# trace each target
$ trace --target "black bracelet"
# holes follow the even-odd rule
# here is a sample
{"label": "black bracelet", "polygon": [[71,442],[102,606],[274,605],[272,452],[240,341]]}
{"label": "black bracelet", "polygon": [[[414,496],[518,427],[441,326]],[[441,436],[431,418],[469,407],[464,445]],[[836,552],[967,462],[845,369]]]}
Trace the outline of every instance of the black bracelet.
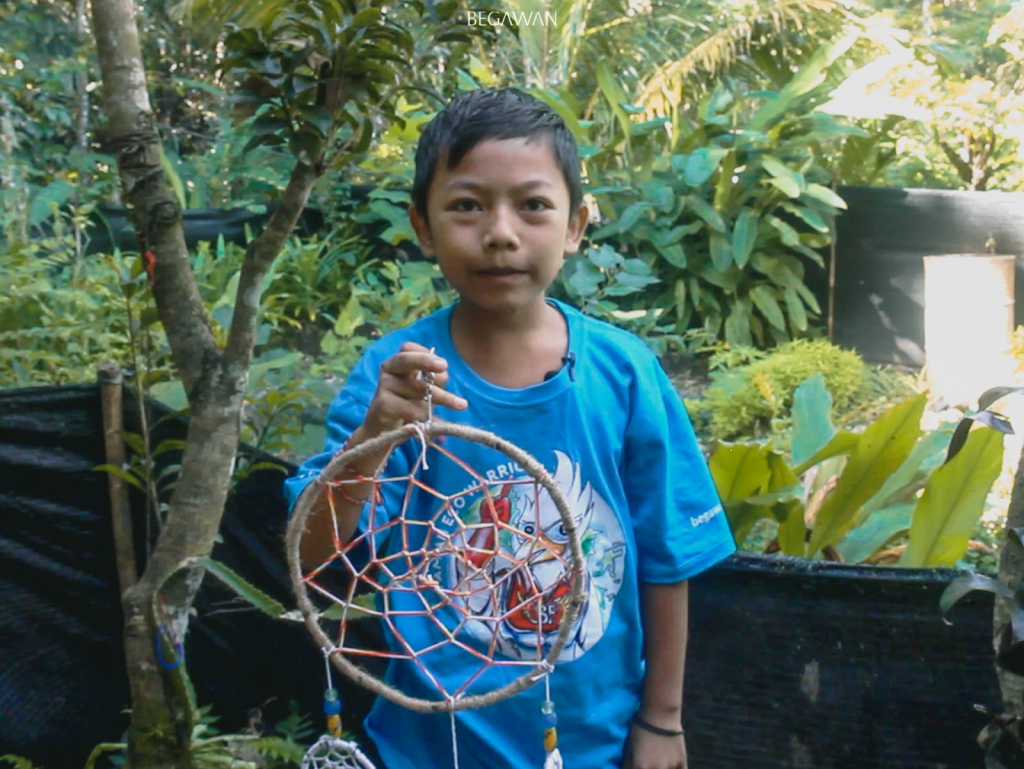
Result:
{"label": "black bracelet", "polygon": [[639,714],[635,714],[632,721],[638,726],[647,731],[657,735],[669,737],[680,736],[684,734],[684,729],[674,730],[666,729],[650,723],[643,719]]}

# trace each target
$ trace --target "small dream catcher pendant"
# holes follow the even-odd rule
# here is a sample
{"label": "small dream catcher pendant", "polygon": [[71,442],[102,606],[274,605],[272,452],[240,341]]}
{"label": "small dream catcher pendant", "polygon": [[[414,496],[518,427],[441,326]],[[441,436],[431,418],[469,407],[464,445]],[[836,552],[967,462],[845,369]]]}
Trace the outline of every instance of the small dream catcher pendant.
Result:
{"label": "small dream catcher pendant", "polygon": [[[331,682],[331,664],[352,681],[398,705],[421,713],[448,712],[451,720],[454,768],[459,769],[455,712],[497,703],[544,681],[547,693],[537,720],[544,747],[543,769],[562,769],[554,704],[551,699],[549,678],[586,600],[583,593],[583,554],[569,502],[546,469],[537,460],[512,443],[480,429],[431,419],[427,422],[407,425],[338,453],[299,497],[287,531],[288,562],[296,599],[307,628],[325,655],[328,682],[325,706],[329,732],[308,750],[301,769],[375,769],[356,743],[341,739],[340,702]],[[424,601],[423,617],[442,629],[452,647],[467,648],[465,636],[468,619],[449,629],[433,614],[473,605],[474,591],[495,591],[488,569],[480,566],[501,561],[503,584],[513,583],[517,572],[528,572],[516,582],[533,586],[516,609],[516,618],[537,617],[536,648],[531,658],[511,659],[498,655],[496,642],[485,646],[480,669],[451,691],[435,677],[416,650],[406,644],[403,651],[375,651],[350,645],[345,637],[349,623],[368,614],[378,617],[393,633],[400,634],[388,609],[390,589],[410,590],[407,574],[422,574],[423,588],[442,599],[436,602]],[[557,595],[550,586],[538,585],[525,562],[518,562],[497,549],[499,540],[512,534],[521,539],[532,538],[535,549],[552,547],[541,535],[540,522],[524,531],[501,517],[489,487],[494,485],[434,440],[447,435],[495,449],[516,462],[529,477],[515,482],[530,487],[538,512],[541,499],[555,509],[568,541],[550,556],[560,560],[565,575]],[[373,489],[368,501],[370,526],[348,542],[340,542],[335,521],[335,552],[325,563],[308,572],[301,567],[298,548],[316,501],[324,494],[334,512],[334,487],[345,500],[344,485],[369,483]],[[463,524],[452,501],[457,495],[447,496],[425,484],[419,475],[427,466],[427,450],[437,453],[438,461],[452,460],[474,478],[484,512],[479,523]],[[350,658],[361,656],[411,661],[438,690],[438,699],[417,699],[384,683]],[[387,457],[372,477],[355,474],[345,469],[360,457],[393,450],[410,439],[418,439],[422,450],[407,477],[380,477]],[[406,493],[400,511],[384,511],[379,525],[375,525],[374,509],[383,503],[382,485],[397,483],[426,492],[441,501],[439,512],[426,521],[406,517],[411,493]],[[371,550],[371,565],[386,571],[384,583],[371,585],[384,609],[354,603],[356,587],[367,588],[366,568],[356,567],[350,553],[357,545]],[[375,537],[382,530],[406,543],[411,530],[417,530],[425,544],[396,557],[408,571],[399,575],[391,572],[395,557],[375,552]],[[441,559],[458,559],[480,584],[479,588],[464,580],[451,587],[428,577],[431,562]],[[519,666],[527,669],[517,679],[484,693],[468,693],[469,686],[489,667]],[[346,594],[335,594],[317,579],[330,566],[345,568],[351,577]],[[550,617],[553,607],[558,613],[557,633],[542,632],[540,617]],[[342,615],[333,639],[324,630],[326,612]],[[507,617],[488,617],[478,626],[495,627]],[[455,532],[435,529],[443,513]],[[317,609],[311,599],[311,593],[327,601],[327,609]]]}

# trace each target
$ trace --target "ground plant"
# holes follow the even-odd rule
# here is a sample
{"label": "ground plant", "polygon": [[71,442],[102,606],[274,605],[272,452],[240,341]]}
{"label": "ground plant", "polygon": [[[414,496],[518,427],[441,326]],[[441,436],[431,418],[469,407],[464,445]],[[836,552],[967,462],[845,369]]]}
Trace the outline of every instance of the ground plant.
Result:
{"label": "ground plant", "polygon": [[[825,261],[819,251],[834,242],[834,216],[846,204],[831,188],[831,176],[822,163],[828,145],[860,130],[812,109],[826,92],[820,87],[826,69],[845,49],[839,43],[823,47],[779,92],[739,96],[720,86],[701,101],[692,129],[682,134],[678,129],[660,154],[663,119],[636,125],[628,123],[634,134],[634,156],[646,150],[646,161],[638,167],[594,173],[592,191],[610,220],[590,235],[597,242],[607,241],[630,257],[645,262],[654,281],[635,301],[658,314],[658,322],[679,334],[696,325],[734,345],[765,346],[785,342],[808,331],[811,318],[821,313],[819,301],[807,286],[807,269],[822,269]],[[582,285],[593,280],[594,265],[582,258],[574,265]],[[600,162],[600,152],[589,161]]]}
{"label": "ground plant", "polygon": [[830,420],[831,398],[822,375],[817,373],[799,386],[793,396],[793,422],[789,451],[780,451],[765,443],[718,444],[708,461],[738,542],[742,543],[759,519],[772,519],[778,523],[777,536],[768,549],[803,557],[821,557],[854,562],[877,560],[884,551],[884,561],[914,567],[955,566],[967,551],[971,535],[984,509],[986,497],[1001,469],[1004,435],[1011,429],[1004,417],[984,409],[944,428],[923,433],[920,424],[928,396],[919,394],[895,405],[860,432],[834,429]]}
{"label": "ground plant", "polygon": [[800,339],[789,342],[767,352],[752,348],[727,346],[712,353],[708,360],[710,383],[702,399],[689,400],[687,404],[703,435],[712,440],[734,440],[738,438],[765,438],[785,426],[791,416],[795,393],[800,384],[818,372],[823,377],[831,397],[832,418],[846,413],[871,392],[871,369],[857,353],[833,345],[825,340]]}

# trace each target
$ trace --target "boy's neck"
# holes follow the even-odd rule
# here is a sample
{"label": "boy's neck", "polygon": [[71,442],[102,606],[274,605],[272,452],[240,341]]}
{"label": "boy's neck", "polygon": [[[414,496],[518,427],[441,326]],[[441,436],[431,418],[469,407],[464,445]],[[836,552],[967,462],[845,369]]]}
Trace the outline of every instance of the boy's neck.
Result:
{"label": "boy's neck", "polygon": [[560,368],[567,352],[568,332],[566,321],[561,312],[545,300],[542,304],[513,313],[491,313],[461,302],[453,309],[450,325],[452,340],[461,357],[479,376],[496,385],[511,388],[522,388],[544,381],[545,375]]}

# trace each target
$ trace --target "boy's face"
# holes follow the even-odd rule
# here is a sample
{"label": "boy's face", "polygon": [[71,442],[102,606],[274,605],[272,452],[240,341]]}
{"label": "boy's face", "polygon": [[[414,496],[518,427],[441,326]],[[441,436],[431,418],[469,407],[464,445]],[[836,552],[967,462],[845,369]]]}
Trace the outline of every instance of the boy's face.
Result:
{"label": "boy's face", "polygon": [[468,151],[457,166],[449,170],[442,157],[427,193],[428,224],[412,206],[410,216],[424,253],[437,259],[442,273],[458,292],[463,303],[488,312],[504,313],[543,308],[545,290],[555,280],[565,255],[577,251],[588,219],[586,206],[570,212],[570,194],[559,165],[546,137],[485,141]]}

